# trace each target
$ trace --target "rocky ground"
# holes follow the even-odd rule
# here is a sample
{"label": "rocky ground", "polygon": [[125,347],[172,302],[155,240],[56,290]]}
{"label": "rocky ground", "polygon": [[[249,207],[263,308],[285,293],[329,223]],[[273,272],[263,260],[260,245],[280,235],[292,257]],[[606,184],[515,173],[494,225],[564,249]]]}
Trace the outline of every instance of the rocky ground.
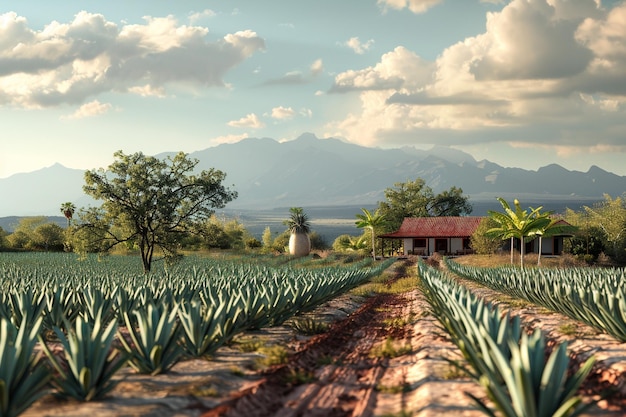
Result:
{"label": "rocky ground", "polygon": [[[51,396],[44,397],[27,410],[25,416],[198,416],[206,417],[231,416],[251,417],[256,416],[385,416],[389,417],[464,416],[481,416],[466,393],[485,398],[484,390],[445,360],[460,360],[460,354],[439,327],[420,291],[415,288],[409,292],[363,297],[352,294],[342,296],[311,313],[315,319],[333,323],[325,333],[309,337],[300,335],[287,325],[246,333],[209,360],[180,361],[168,374],[153,376],[138,375],[127,368],[120,373],[121,382],[106,400],[89,403],[59,400]],[[516,304],[514,310],[529,327],[540,327],[556,340],[569,342],[574,360],[581,361],[593,353],[599,361],[582,392],[586,401],[594,400],[602,389],[611,387],[617,390],[616,394],[592,407],[586,416],[626,416],[626,389],[622,383],[626,366],[626,345],[557,314],[532,306]],[[492,301],[504,303],[503,297],[481,287],[474,289]],[[275,356],[288,353],[286,363],[268,366],[267,359]],[[406,270],[415,273],[412,263]]]}

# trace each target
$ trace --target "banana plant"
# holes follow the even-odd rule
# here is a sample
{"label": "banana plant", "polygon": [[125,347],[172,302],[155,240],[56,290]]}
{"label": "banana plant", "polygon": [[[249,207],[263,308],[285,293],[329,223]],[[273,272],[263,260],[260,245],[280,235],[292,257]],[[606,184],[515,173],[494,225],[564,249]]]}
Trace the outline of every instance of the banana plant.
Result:
{"label": "banana plant", "polygon": [[130,313],[124,312],[124,318],[129,335],[132,342],[132,346],[128,343],[122,334],[118,332],[119,340],[129,356],[129,363],[137,372],[146,374],[155,375],[166,372],[179,361],[183,352],[178,343],[180,338],[179,327],[177,320],[178,305],[170,309],[167,305],[160,309],[153,303],[150,304],[131,313],[135,318],[136,326],[134,326]]}
{"label": "banana plant", "polygon": [[499,197],[497,198],[505,212],[503,213],[489,210],[487,215],[500,225],[485,232],[485,236],[501,238],[502,240],[511,239],[511,263],[513,263],[513,238],[518,238],[520,241],[520,265],[523,269],[524,263],[524,257],[525,237],[535,237],[542,233],[551,222],[549,212],[540,213],[543,206],[535,209],[531,208],[530,213],[522,209],[518,200],[514,200],[515,211],[511,209],[508,203],[503,199]]}
{"label": "banana plant", "polygon": [[0,318],[0,417],[12,417],[17,416],[26,410],[33,403],[46,393],[50,374],[48,368],[44,365],[42,355],[34,356],[33,354],[37,340],[37,335],[40,331],[43,318],[40,316],[31,323],[28,322],[28,317],[24,316],[19,328],[5,318]]}
{"label": "banana plant", "polygon": [[57,374],[53,376],[52,383],[57,389],[60,396],[65,397],[71,397],[81,401],[90,401],[102,399],[114,388],[118,381],[113,378],[116,372],[126,364],[128,359],[126,355],[113,348],[113,343],[117,324],[114,320],[108,324],[102,320],[103,312],[101,308],[96,315],[93,325],[80,316],[77,318],[74,326],[69,326],[67,337],[59,327],[55,327],[54,330],[63,348],[64,359],[57,358],[39,335],[41,345],[43,350]]}

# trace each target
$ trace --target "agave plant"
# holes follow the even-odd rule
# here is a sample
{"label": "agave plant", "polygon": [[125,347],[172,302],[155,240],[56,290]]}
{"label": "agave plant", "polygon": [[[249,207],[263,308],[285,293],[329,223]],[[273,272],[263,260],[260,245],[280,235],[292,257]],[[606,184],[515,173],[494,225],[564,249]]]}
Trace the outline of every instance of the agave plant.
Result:
{"label": "agave plant", "polygon": [[76,301],[76,290],[68,286],[59,286],[51,289],[45,292],[45,307],[43,312],[44,316],[44,320],[43,324],[46,329],[51,330],[55,327],[64,328],[68,322],[71,326],[74,323],[80,311],[78,303]]}
{"label": "agave plant", "polygon": [[183,330],[183,348],[188,355],[192,357],[200,357],[211,354],[227,341],[227,337],[224,327],[228,321],[226,305],[222,303],[217,306],[204,306],[200,301],[194,301],[182,304],[178,314]]}
{"label": "agave plant", "polygon": [[115,373],[126,364],[128,358],[122,353],[114,349],[112,345],[117,327],[117,323],[113,321],[108,324],[102,320],[103,312],[101,308],[97,314],[93,325],[86,321],[80,315],[76,320],[75,325],[69,329],[67,336],[56,326],[54,331],[63,347],[64,361],[57,358],[49,349],[40,336],[40,341],[44,352],[57,373],[52,379],[52,383],[58,390],[60,396],[74,398],[81,401],[99,400],[105,396],[114,388],[118,381],[112,379]]}
{"label": "agave plant", "polygon": [[301,207],[292,207],[290,210],[290,215],[289,219],[285,220],[284,223],[288,228],[289,232],[291,233],[289,241],[289,254],[296,256],[307,256],[310,252],[310,240],[308,234],[310,231],[310,223],[307,215]]}
{"label": "agave plant", "polygon": [[[480,382],[487,390],[488,396],[503,416],[512,417],[534,416],[539,417],[561,417],[578,415],[594,403],[584,405],[581,398],[575,394],[596,363],[594,357],[590,357],[572,376],[567,375],[571,366],[566,342],[559,344],[546,360],[546,348],[545,337],[538,328],[530,337],[524,332],[519,344],[512,344],[510,361],[495,351],[494,361],[504,379],[504,384],[496,383],[488,378],[481,377]],[[472,396],[474,400],[485,413],[494,417],[497,415],[480,400]],[[494,342],[491,338],[487,341],[493,348]]]}
{"label": "agave plant", "polygon": [[129,355],[130,364],[137,372],[155,375],[168,371],[171,367],[177,363],[183,353],[181,348],[178,344],[180,334],[177,319],[178,307],[170,308],[166,306],[161,309],[157,308],[153,303],[149,303],[147,306],[133,312],[137,325],[135,327],[129,313],[124,312],[124,318],[133,346],[131,346],[120,333],[119,340]]}
{"label": "agave plant", "polygon": [[12,315],[12,322],[16,325],[31,327],[37,322],[44,309],[44,293],[36,294],[29,290],[28,291],[17,293],[13,293],[10,295]]}
{"label": "agave plant", "polygon": [[[576,392],[593,367],[595,361],[592,356],[572,375],[567,374],[571,364],[567,352],[567,342],[557,345],[547,360],[545,336],[538,330],[529,336],[521,330],[519,319],[512,319],[508,314],[503,316],[498,310],[474,296],[469,296],[469,290],[421,262],[417,265],[427,291],[428,298],[442,323],[473,368],[468,374],[479,381],[485,388],[490,399],[502,416],[511,417],[557,417],[577,415],[590,405],[582,405],[582,399],[576,396]],[[471,396],[483,412],[493,417],[497,414],[477,397]]]}
{"label": "agave plant", "polygon": [[34,357],[33,353],[37,340],[37,335],[41,327],[43,318],[39,316],[33,323],[27,323],[28,319],[25,315],[19,329],[6,318],[0,318],[0,416],[7,417],[13,417],[19,415],[44,394],[50,377],[50,373],[43,363],[41,355]]}

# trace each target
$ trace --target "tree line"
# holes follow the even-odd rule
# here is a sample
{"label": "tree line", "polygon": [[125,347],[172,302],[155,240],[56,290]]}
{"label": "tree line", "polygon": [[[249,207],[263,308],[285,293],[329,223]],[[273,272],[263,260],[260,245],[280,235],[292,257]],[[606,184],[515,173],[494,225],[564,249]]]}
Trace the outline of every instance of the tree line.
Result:
{"label": "tree line", "polygon": [[[23,218],[11,234],[0,229],[0,250],[62,250],[80,253],[108,253],[114,250],[139,253],[143,261],[144,271],[148,272],[154,260],[174,261],[185,251],[208,249],[251,249],[269,252],[284,252],[289,245],[290,235],[295,229],[293,222],[286,221],[287,229],[275,236],[268,226],[259,240],[250,234],[238,220],[221,218],[214,211],[237,198],[237,193],[224,185],[226,174],[216,169],[196,171],[198,160],[189,158],[184,152],[161,160],[140,152],[128,155],[119,151],[114,154],[115,160],[107,169],[86,171],[83,190],[88,195],[102,202],[100,206],[77,209],[72,202],[61,203],[60,210],[67,220],[67,228],[46,221],[45,217]],[[361,230],[361,234],[339,236],[332,244],[333,251],[363,254],[376,254],[377,249],[393,252],[394,247],[378,248],[377,233],[396,232],[405,217],[446,216],[470,215],[473,209],[469,199],[460,188],[454,187],[437,194],[420,178],[395,184],[384,191],[385,200],[379,202],[374,213],[364,209],[356,215],[355,227]],[[613,198],[607,195],[604,201],[578,212],[569,209],[561,217],[576,228],[573,238],[566,241],[566,251],[590,263],[609,256],[614,262],[626,263],[626,196]],[[540,238],[551,223],[552,213],[530,212],[527,217],[545,225],[541,233],[527,234],[522,230],[504,230],[516,221],[526,221],[514,216],[525,214],[515,201],[515,211],[503,203],[504,219],[494,213],[485,218],[472,239],[472,247],[479,253],[492,253],[502,246],[502,241],[511,238]],[[307,225],[306,229],[312,249],[327,249],[327,243]],[[292,216],[297,213],[307,219],[301,208],[292,208]],[[507,208],[514,215],[507,218]]]}

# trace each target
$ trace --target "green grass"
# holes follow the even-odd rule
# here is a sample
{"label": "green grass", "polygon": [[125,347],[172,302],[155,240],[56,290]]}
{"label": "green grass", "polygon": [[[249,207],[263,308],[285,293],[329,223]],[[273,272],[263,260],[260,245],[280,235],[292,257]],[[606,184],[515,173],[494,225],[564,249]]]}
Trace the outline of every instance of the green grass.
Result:
{"label": "green grass", "polygon": [[288,361],[289,354],[287,350],[283,347],[278,345],[272,346],[264,346],[258,349],[259,354],[264,355],[256,361],[258,367],[260,368],[273,366],[278,365],[286,364]]}
{"label": "green grass", "polygon": [[373,347],[370,352],[370,356],[380,358],[395,358],[412,352],[412,347],[408,344],[399,345],[392,337],[388,337],[383,343]]}

